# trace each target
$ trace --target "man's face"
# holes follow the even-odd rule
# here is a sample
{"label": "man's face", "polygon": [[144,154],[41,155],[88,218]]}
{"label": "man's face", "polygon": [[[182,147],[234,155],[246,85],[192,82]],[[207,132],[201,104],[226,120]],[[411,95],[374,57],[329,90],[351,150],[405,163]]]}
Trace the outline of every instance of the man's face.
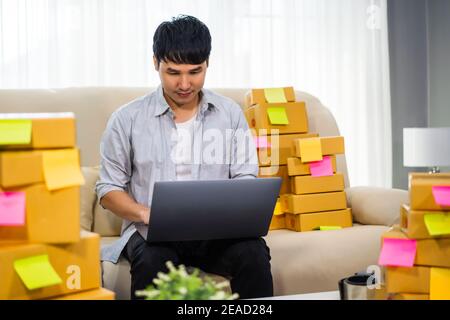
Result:
{"label": "man's face", "polygon": [[197,98],[200,91],[203,87],[205,79],[207,67],[208,66],[206,61],[199,65],[181,64],[177,64],[169,61],[167,62],[161,61],[158,63],[154,57],[154,63],[156,71],[158,71],[160,76],[162,86],[164,90],[165,97],[180,107],[197,102]]}

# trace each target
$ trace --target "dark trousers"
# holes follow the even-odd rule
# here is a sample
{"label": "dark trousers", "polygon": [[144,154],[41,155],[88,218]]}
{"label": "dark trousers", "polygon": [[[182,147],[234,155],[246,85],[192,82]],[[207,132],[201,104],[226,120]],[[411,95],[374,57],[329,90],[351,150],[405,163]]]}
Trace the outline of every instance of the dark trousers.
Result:
{"label": "dark trousers", "polygon": [[123,253],[130,262],[131,266],[131,298],[136,300],[135,291],[143,289],[150,285],[159,272],[167,272],[166,261],[171,260],[175,266],[181,264],[198,268],[205,272],[217,274],[231,279],[230,283],[233,293],[238,293],[240,299],[256,298],[273,296],[273,286],[270,262],[270,252],[263,238],[198,241],[147,243],[137,231],[130,239]]}

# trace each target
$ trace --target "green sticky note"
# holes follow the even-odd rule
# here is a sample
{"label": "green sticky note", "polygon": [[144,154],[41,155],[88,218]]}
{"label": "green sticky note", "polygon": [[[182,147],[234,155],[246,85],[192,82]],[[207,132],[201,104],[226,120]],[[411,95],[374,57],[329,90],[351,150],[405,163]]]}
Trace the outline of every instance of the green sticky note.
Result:
{"label": "green sticky note", "polygon": [[343,228],[339,226],[320,226],[319,229],[321,231],[339,230]]}
{"label": "green sticky note", "polygon": [[39,255],[18,260],[14,261],[14,268],[18,274],[21,279],[24,283],[28,290],[32,290],[49,286],[59,284],[63,282],[50,263],[48,255]]}
{"label": "green sticky note", "polygon": [[288,125],[289,123],[285,108],[283,107],[277,107],[273,108],[268,108],[267,111],[271,125]]}
{"label": "green sticky note", "polygon": [[264,92],[266,100],[269,103],[287,103],[287,101],[284,90],[283,88],[267,88],[263,90],[265,91]]}
{"label": "green sticky note", "polygon": [[424,221],[430,235],[432,236],[449,235],[450,233],[450,214],[425,214],[424,219]]}
{"label": "green sticky note", "polygon": [[23,119],[0,119],[0,145],[16,145],[29,144],[31,141],[31,134],[32,124],[31,120]]}

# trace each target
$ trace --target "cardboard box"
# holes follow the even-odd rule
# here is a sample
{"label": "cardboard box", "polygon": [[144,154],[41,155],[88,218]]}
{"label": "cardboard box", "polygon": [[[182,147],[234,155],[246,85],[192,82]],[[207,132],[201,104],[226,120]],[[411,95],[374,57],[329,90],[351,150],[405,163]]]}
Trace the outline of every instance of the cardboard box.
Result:
{"label": "cardboard box", "polygon": [[[345,149],[344,138],[341,136],[338,136],[334,137],[320,137],[322,153],[322,155],[330,155],[343,154],[345,153]],[[295,142],[294,140],[295,148],[295,156],[301,159],[301,155],[300,140],[296,140]]]}
{"label": "cardboard box", "polygon": [[397,294],[393,294],[389,295],[388,300],[430,300],[430,298],[429,294],[419,294],[401,293],[395,293]]}
{"label": "cardboard box", "polygon": [[299,232],[303,232],[312,231],[318,227],[323,226],[339,226],[343,228],[350,227],[352,226],[352,219],[351,210],[350,208],[342,210],[325,212],[304,214],[294,214],[286,213],[286,227],[290,230]]}
{"label": "cardboard box", "polygon": [[[249,108],[254,105],[259,104],[267,103],[264,90],[263,88],[259,89],[253,89],[249,92],[246,93],[245,102],[245,109]],[[286,100],[289,102],[294,102],[296,101],[295,92],[293,87],[284,87],[283,89],[285,94]]]}
{"label": "cardboard box", "polygon": [[432,186],[436,186],[445,185],[450,186],[450,173],[439,173],[435,174],[421,173],[409,173],[409,184],[410,206],[412,210],[427,210],[446,211],[450,211],[450,207],[440,206],[434,201],[434,197],[432,191]]}
{"label": "cardboard box", "polygon": [[[414,265],[419,266],[423,266],[446,267],[450,268],[450,238],[444,238],[440,239],[427,239],[417,240],[417,250]],[[383,234],[381,238],[391,238],[408,239],[407,235],[400,231],[395,229],[391,229]]]}
{"label": "cardboard box", "polygon": [[287,194],[291,193],[291,185],[288,174],[287,173],[287,166],[280,166],[275,170],[271,170],[272,168],[267,169],[267,167],[263,167],[259,168],[259,178],[261,178],[280,177],[282,180],[282,182],[279,194]]}
{"label": "cardboard box", "polygon": [[344,178],[342,174],[338,173],[336,175],[330,176],[312,177],[314,176],[300,176],[292,177],[291,180],[292,185],[291,188],[294,194],[300,195],[301,194],[311,194],[316,193],[335,192],[344,190]]}
{"label": "cardboard box", "polygon": [[[0,277],[1,281],[0,292],[0,299],[41,299],[79,292],[99,288],[100,286],[100,236],[94,233],[82,232],[80,241],[74,244],[60,245],[36,244],[10,245],[0,245]],[[48,255],[50,263],[63,282],[59,284],[29,291],[14,268],[14,261],[44,254]]]}
{"label": "cardboard box", "polygon": [[0,145],[0,149],[40,149],[63,148],[70,148],[76,146],[76,127],[74,113],[37,113],[33,114],[6,114],[0,115],[0,119],[32,119],[31,141],[29,144],[19,145]]}
{"label": "cardboard box", "polygon": [[341,210],[347,208],[346,198],[345,191],[340,192],[320,193],[315,194],[297,195],[289,194],[280,196],[283,202],[283,207],[286,213],[290,213],[299,214]]}
{"label": "cardboard box", "polygon": [[258,158],[260,166],[280,166],[287,165],[288,158],[295,156],[295,146],[294,142],[296,139],[318,137],[318,134],[312,133],[307,134],[295,134],[279,135],[267,136],[267,140],[271,147],[269,148],[258,148]]}
{"label": "cardboard box", "polygon": [[[279,130],[278,133],[281,134],[308,133],[308,122],[305,104],[304,102],[290,102],[288,103],[276,103],[272,104],[264,103],[258,104],[244,111],[248,124],[250,129],[261,130],[261,129],[272,130]],[[289,123],[284,125],[275,125],[271,124],[267,110],[270,108],[275,108],[278,107],[285,107],[287,117]],[[270,134],[269,130],[268,134]]]}
{"label": "cardboard box", "polygon": [[285,227],[285,216],[281,201],[280,199],[277,199],[277,202],[274,211],[269,230],[273,230],[284,229]]}
{"label": "cardboard box", "polygon": [[52,300],[115,300],[115,293],[111,291],[104,288],[101,288],[97,289],[66,295],[56,297],[51,299]]}
{"label": "cardboard box", "polygon": [[388,293],[402,293],[425,294],[429,294],[430,290],[430,272],[431,268],[415,266],[410,268],[400,267],[386,267],[385,275],[386,283],[386,288]]}
{"label": "cardboard box", "polygon": [[9,242],[53,243],[74,243],[80,241],[80,187],[74,187],[66,188],[54,191],[48,191],[45,184],[34,184],[22,188],[4,189],[0,189],[0,192],[7,191],[18,191],[25,192],[26,209],[25,226],[0,226],[0,243]]}
{"label": "cardboard box", "polygon": [[408,238],[415,239],[427,239],[450,238],[450,234],[448,235],[436,236],[431,236],[429,233],[425,223],[424,216],[431,213],[436,214],[450,215],[450,212],[438,211],[421,211],[411,210],[409,206],[405,204],[401,208],[401,213],[400,226]]}
{"label": "cardboard box", "polygon": [[[292,157],[291,157],[287,159],[288,176],[296,176],[311,175],[310,167],[309,163],[302,163],[300,158]],[[332,155],[331,158],[333,170],[333,173],[336,173],[337,164],[336,163],[336,156]]]}

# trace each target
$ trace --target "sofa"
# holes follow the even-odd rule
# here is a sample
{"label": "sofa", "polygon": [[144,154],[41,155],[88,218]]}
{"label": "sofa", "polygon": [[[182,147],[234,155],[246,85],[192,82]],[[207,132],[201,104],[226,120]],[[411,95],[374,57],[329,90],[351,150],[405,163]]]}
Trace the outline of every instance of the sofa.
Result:
{"label": "sofa", "polygon": [[[265,238],[271,253],[271,263],[274,282],[274,292],[276,296],[337,290],[339,280],[360,271],[364,271],[369,266],[377,264],[381,242],[381,234],[399,220],[399,211],[401,204],[409,202],[407,191],[401,190],[367,187],[351,187],[349,183],[345,155],[338,155],[337,160],[337,170],[344,175],[348,205],[352,210],[354,226],[340,230],[303,232],[299,233],[287,230],[270,231]],[[108,119],[112,112],[122,105],[153,90],[152,88],[104,87],[87,87],[85,88],[0,90],[0,112],[75,112],[77,124],[77,144],[80,149],[82,169],[86,182],[81,188],[81,227],[100,234],[102,247],[116,240],[120,233],[121,219],[99,206],[94,190],[99,168],[99,143]],[[297,101],[306,101],[310,132],[315,132],[323,136],[340,136],[338,127],[332,114],[318,99],[304,92],[296,92]],[[117,264],[102,261],[102,280],[103,286],[115,292],[117,299],[130,299],[130,281],[129,264],[123,257]],[[214,90],[233,99],[242,106],[248,88]]]}

